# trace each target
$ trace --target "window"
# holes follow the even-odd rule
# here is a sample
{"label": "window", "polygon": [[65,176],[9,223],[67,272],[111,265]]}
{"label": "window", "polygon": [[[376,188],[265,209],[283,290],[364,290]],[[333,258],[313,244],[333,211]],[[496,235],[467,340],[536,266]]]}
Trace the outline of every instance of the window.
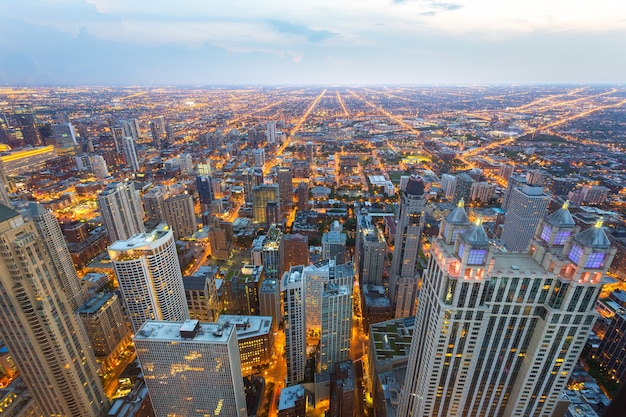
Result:
{"label": "window", "polygon": [[604,252],[595,252],[590,254],[585,265],[586,268],[600,268],[603,262],[605,254]]}
{"label": "window", "polygon": [[554,244],[557,245],[563,245],[567,240],[571,233],[571,231],[559,231],[556,236],[554,240]]}
{"label": "window", "polygon": [[541,239],[548,243],[551,233],[551,228],[549,225],[545,225],[541,233]]}
{"label": "window", "polygon": [[583,249],[580,245],[573,245],[568,257],[570,260],[576,264],[578,264],[582,255],[584,250]]}

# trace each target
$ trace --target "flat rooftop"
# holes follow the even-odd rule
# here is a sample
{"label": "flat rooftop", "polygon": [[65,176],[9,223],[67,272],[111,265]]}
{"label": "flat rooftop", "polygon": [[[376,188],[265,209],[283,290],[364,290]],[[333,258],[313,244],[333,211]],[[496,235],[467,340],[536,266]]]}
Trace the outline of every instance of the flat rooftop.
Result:
{"label": "flat rooftop", "polygon": [[221,315],[217,322],[219,324],[235,326],[238,340],[262,336],[269,335],[272,330],[272,316],[257,316],[225,315]]}
{"label": "flat rooftop", "polygon": [[304,398],[305,394],[305,390],[303,385],[299,384],[294,386],[286,387],[281,390],[279,401],[278,410],[283,410],[295,407],[297,400]]}
{"label": "flat rooftop", "polygon": [[188,322],[181,322],[163,321],[147,320],[135,335],[134,340],[141,340],[168,341],[189,342],[214,343],[225,344],[236,326],[232,325],[224,326],[226,325],[215,323],[199,323],[199,328],[198,332],[194,338],[186,339],[182,338],[180,334],[181,329],[185,330],[184,326]]}

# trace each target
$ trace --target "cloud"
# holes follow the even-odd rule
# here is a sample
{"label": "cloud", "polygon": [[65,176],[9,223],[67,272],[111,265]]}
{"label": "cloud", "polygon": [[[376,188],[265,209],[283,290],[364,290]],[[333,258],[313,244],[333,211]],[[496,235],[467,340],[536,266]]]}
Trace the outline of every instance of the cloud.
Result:
{"label": "cloud", "polygon": [[452,11],[457,10],[463,7],[463,5],[455,3],[447,3],[433,2],[429,4],[431,5],[430,6],[437,9],[448,11]]}
{"label": "cloud", "polygon": [[314,30],[302,24],[296,24],[279,20],[269,20],[268,22],[271,27],[278,32],[303,36],[310,42],[320,42],[336,36],[337,34],[327,30]]}

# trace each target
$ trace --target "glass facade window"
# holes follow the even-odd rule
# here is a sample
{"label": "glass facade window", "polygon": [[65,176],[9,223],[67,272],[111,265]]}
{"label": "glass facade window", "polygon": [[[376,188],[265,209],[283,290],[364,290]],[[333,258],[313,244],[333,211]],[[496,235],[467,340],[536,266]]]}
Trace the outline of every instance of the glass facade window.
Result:
{"label": "glass facade window", "polygon": [[469,254],[468,261],[468,265],[479,265],[484,263],[487,251],[486,249],[471,249]]}
{"label": "glass facade window", "polygon": [[559,231],[556,236],[554,242],[554,244],[561,245],[565,243],[569,237],[571,233],[571,231]]}
{"label": "glass facade window", "polygon": [[551,234],[551,228],[549,225],[545,225],[541,233],[541,239],[548,243],[549,239],[549,238]]}
{"label": "glass facade window", "polygon": [[600,268],[603,263],[605,253],[601,252],[595,252],[590,254],[585,265],[586,268]]}
{"label": "glass facade window", "polygon": [[572,249],[571,249],[568,257],[569,259],[570,260],[576,264],[578,264],[583,253],[583,249],[581,246],[577,245],[573,245]]}

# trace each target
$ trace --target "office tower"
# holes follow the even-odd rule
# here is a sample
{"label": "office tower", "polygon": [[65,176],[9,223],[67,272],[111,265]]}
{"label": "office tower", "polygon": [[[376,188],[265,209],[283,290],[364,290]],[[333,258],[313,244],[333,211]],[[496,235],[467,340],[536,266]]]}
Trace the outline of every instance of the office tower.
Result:
{"label": "office tower", "polygon": [[351,360],[336,363],[331,378],[331,393],[330,400],[329,417],[350,417],[354,415],[356,396],[361,394],[356,390],[355,365]]}
{"label": "office tower", "polygon": [[368,212],[357,214],[357,230],[355,246],[355,250],[356,268],[359,281],[362,286],[369,285],[382,285],[382,279],[387,248],[387,245],[385,237],[381,230],[373,223],[372,218]]}
{"label": "office tower", "polygon": [[51,125],[52,135],[52,139],[55,139],[58,145],[65,146],[77,146],[76,131],[74,127],[71,123],[63,123],[61,124],[55,124]]}
{"label": "office tower", "polygon": [[295,234],[283,234],[283,251],[284,255],[283,262],[283,270],[281,273],[289,270],[293,266],[303,265],[306,266],[309,264],[309,252],[308,237],[299,233]]}
{"label": "office tower", "polygon": [[626,339],[623,334],[626,330],[626,315],[620,308],[612,318],[598,349],[596,356],[600,364],[616,382],[622,384],[626,379]]}
{"label": "office tower", "polygon": [[190,236],[197,231],[197,224],[192,195],[186,194],[181,194],[176,196],[171,197],[164,201],[163,208],[165,220],[172,230],[174,234],[174,238],[177,239]]}
{"label": "office tower", "polygon": [[313,165],[315,153],[315,144],[312,142],[307,142],[306,145],[306,161],[310,164],[308,165]]}
{"label": "office tower", "polygon": [[298,184],[297,191],[297,209],[302,212],[308,208],[309,196],[308,184],[303,181]]}
{"label": "office tower", "polygon": [[259,148],[261,149],[255,149],[252,151],[253,159],[254,157],[254,162],[253,166],[256,167],[263,168],[265,164],[265,152],[264,148]]}
{"label": "office tower", "polygon": [[545,218],[539,225],[527,254],[496,252],[479,222],[469,227],[444,221],[439,236],[432,241],[430,262],[421,289],[405,383],[397,416],[552,416],[595,320],[595,303],[601,289],[603,277],[615,253],[600,224],[579,233],[566,206]]}
{"label": "office tower", "polygon": [[457,176],[453,198],[452,202],[456,204],[462,199],[465,201],[470,201],[471,188],[473,183],[474,183],[474,179],[465,173],[462,173]]}
{"label": "office tower", "polygon": [[303,268],[302,273],[304,277],[306,292],[306,327],[307,331],[313,330],[319,331],[322,325],[322,298],[325,285],[329,283],[333,283],[339,286],[348,286],[352,288],[354,276],[354,268],[352,263],[337,265],[334,259],[327,259]]}
{"label": "office tower", "polygon": [[165,198],[167,198],[167,192],[164,186],[156,186],[143,195],[143,203],[147,218],[147,222],[154,222],[158,223],[165,221],[164,206]]}
{"label": "office tower", "polygon": [[304,374],[306,363],[306,318],[305,285],[302,266],[291,267],[290,272],[285,272],[282,277],[280,288],[283,299],[284,310],[285,346],[287,369],[286,385],[294,385],[304,380]]}
{"label": "office tower", "polygon": [[513,189],[511,194],[501,237],[504,244],[512,251],[522,252],[526,251],[538,224],[545,214],[551,198],[543,192],[543,188],[525,185],[522,187]]}
{"label": "office tower", "polygon": [[277,332],[279,325],[283,320],[283,309],[281,301],[280,284],[280,280],[274,279],[269,279],[265,278],[262,282],[259,291],[259,296],[260,314],[263,316],[271,316],[272,320],[273,332]]}
{"label": "office tower", "polygon": [[425,206],[424,189],[424,184],[421,177],[411,176],[404,191],[400,194],[400,205],[397,220],[394,249],[390,274],[389,297],[395,318],[413,316],[418,282],[417,264],[419,255],[421,235],[423,227],[423,211]]}
{"label": "office tower", "polygon": [[290,166],[282,166],[278,168],[277,180],[279,185],[280,201],[281,205],[291,207],[293,200],[293,187],[292,183],[293,177],[292,170]]}
{"label": "office tower", "polygon": [[254,220],[257,223],[266,224],[266,207],[269,202],[280,203],[280,197],[279,188],[278,184],[264,184],[252,187],[252,197]]}
{"label": "office tower", "polygon": [[457,177],[455,175],[447,174],[442,174],[440,183],[441,189],[446,198],[453,199],[455,194],[456,188]]}
{"label": "office tower", "polygon": [[341,224],[336,219],[333,223],[329,231],[323,234],[322,239],[322,259],[335,259],[337,264],[343,264],[346,260],[346,248],[347,234],[342,232],[343,228]]}
{"label": "office tower", "polygon": [[212,257],[217,260],[227,260],[230,256],[230,251],[232,247],[233,239],[232,224],[228,222],[222,221],[214,217],[209,223],[208,236],[211,254]]}
{"label": "office tower", "polygon": [[134,172],[139,172],[139,162],[137,154],[135,141],[132,137],[124,136],[121,141],[122,149],[126,159],[129,168]]}
{"label": "office tower", "polygon": [[122,127],[124,136],[129,137],[135,140],[139,139],[140,133],[139,123],[137,119],[128,119],[126,120],[120,120],[118,124]]}
{"label": "office tower", "polygon": [[278,202],[271,201],[266,204],[265,209],[265,227],[268,228],[275,224],[279,224],[281,221],[281,210],[280,206]]}
{"label": "office tower", "polygon": [[214,196],[211,177],[206,175],[200,175],[196,177],[196,184],[200,202],[204,212],[210,205],[210,203],[214,200]]}
{"label": "office tower", "polygon": [[521,188],[525,185],[527,185],[527,181],[526,176],[513,174],[509,178],[507,182],[507,187],[503,194],[502,201],[502,209],[508,210],[510,204],[510,200],[514,189]]}
{"label": "office tower", "polygon": [[269,365],[274,351],[274,347],[272,317],[268,316],[242,315],[221,315],[217,321],[217,324],[226,326],[231,325],[235,327],[239,350],[241,366],[243,376],[253,375],[263,365]]}
{"label": "office tower", "polygon": [[135,188],[133,182],[118,182],[109,184],[98,196],[98,206],[105,226],[110,237],[111,242],[128,239],[135,235],[144,231],[143,218],[143,210],[141,204],[139,193]]}
{"label": "office tower", "polygon": [[335,364],[349,359],[350,342],[351,334],[352,304],[352,285],[339,285],[331,281],[324,284],[321,301],[321,323],[319,357],[317,364],[319,373],[330,373],[333,371]]}
{"label": "office tower", "polygon": [[28,214],[31,218],[38,232],[41,239],[41,243],[44,245],[52,260],[50,267],[53,267],[61,281],[62,287],[73,310],[82,305],[86,299],[86,291],[81,285],[80,279],[78,277],[69,251],[61,229],[57,220],[49,209],[38,203],[32,202],[29,205]]}
{"label": "office tower", "polygon": [[270,227],[264,241],[262,248],[263,265],[266,279],[279,279],[284,268],[284,247],[282,230],[275,226]]}
{"label": "office tower", "polygon": [[103,179],[107,178],[110,174],[108,170],[108,167],[104,158],[100,155],[90,155],[89,158],[92,170],[96,178]]}
{"label": "office tower", "polygon": [[156,417],[186,416],[190,417],[219,416],[247,417],[245,394],[235,327],[231,325],[212,323],[201,323],[197,320],[187,320],[183,322],[160,321],[148,320],[134,336],[135,347]]}
{"label": "office tower", "polygon": [[81,306],[76,310],[79,316],[85,329],[95,356],[101,358],[105,359],[117,351],[127,347],[121,342],[125,341],[130,342],[130,338],[131,334],[124,317],[122,303],[118,296],[113,292],[107,293],[100,293],[89,299]]}
{"label": "office tower", "polygon": [[276,136],[276,123],[275,121],[271,121],[266,123],[266,137],[268,145],[275,145],[277,141]]}
{"label": "office tower", "polygon": [[173,233],[162,223],[155,229],[147,233],[140,233],[126,240],[119,240],[112,244],[108,250],[130,320],[133,331],[136,332],[146,320],[176,320],[181,321],[189,318],[181,271],[179,265]]}
{"label": "office tower", "polygon": [[79,321],[62,288],[63,284],[33,222],[27,221],[15,211],[0,205],[0,295],[3,301],[0,305],[0,335],[10,351],[23,379],[27,384],[43,415],[51,416],[94,417],[103,415],[108,409],[108,402],[99,380],[96,362]]}
{"label": "office tower", "polygon": [[37,125],[35,113],[30,105],[20,105],[14,109],[14,117],[22,134],[23,140],[25,145],[30,145],[34,147],[42,146],[43,142],[39,131]]}

